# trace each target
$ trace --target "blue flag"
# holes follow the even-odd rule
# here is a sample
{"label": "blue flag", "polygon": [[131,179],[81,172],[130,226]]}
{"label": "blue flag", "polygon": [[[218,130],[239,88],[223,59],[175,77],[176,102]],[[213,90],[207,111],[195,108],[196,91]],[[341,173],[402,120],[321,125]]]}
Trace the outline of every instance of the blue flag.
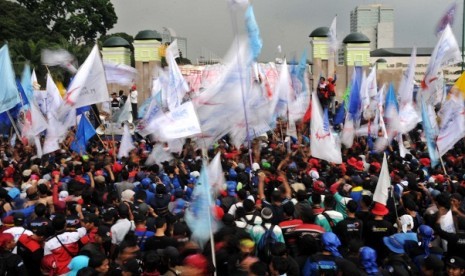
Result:
{"label": "blue flag", "polygon": [[83,114],[79,123],[78,128],[76,132],[75,138],[70,147],[70,149],[81,154],[85,152],[86,152],[86,147],[87,143],[96,133],[95,129],[94,128],[87,118]]}
{"label": "blue flag", "polygon": [[15,75],[9,54],[8,46],[6,43],[0,50],[0,113],[7,111],[12,108],[16,106],[20,101],[17,87],[15,81]]}
{"label": "blue flag", "polygon": [[334,125],[338,125],[344,122],[345,117],[346,113],[345,109],[345,105],[344,100],[339,106],[334,117],[333,123]]}
{"label": "blue flag", "polygon": [[359,119],[361,112],[361,97],[360,93],[362,77],[363,72],[363,68],[359,66],[355,66],[357,67],[354,67],[354,75],[352,79],[349,102],[348,111],[350,118],[354,120],[354,122],[358,119]]}
{"label": "blue flag", "polygon": [[28,63],[27,65],[27,62],[23,70],[21,78],[21,85],[24,90],[23,94],[24,93],[26,97],[24,97],[22,98],[23,104],[24,105],[26,105],[25,100],[25,98],[29,101],[30,100],[32,100],[34,96],[33,94],[33,90],[31,73],[31,69]]}
{"label": "blue flag", "polygon": [[201,171],[200,176],[191,195],[191,203],[185,214],[185,220],[192,232],[192,238],[200,243],[200,245],[204,245],[209,240],[211,231],[213,231],[213,227],[214,219],[212,215],[212,199],[207,167],[206,162],[204,162]]}
{"label": "blue flag", "polygon": [[422,122],[426,140],[427,144],[427,146],[432,168],[436,167],[438,164],[439,159],[439,155],[437,149],[436,142],[434,138],[434,131],[431,124],[430,119],[427,112],[427,108],[423,98],[422,99],[421,104]]}
{"label": "blue flag", "polygon": [[80,115],[88,111],[90,111],[91,107],[90,105],[86,105],[88,106],[83,106],[76,109],[76,115]]}
{"label": "blue flag", "polygon": [[393,85],[391,81],[389,88],[387,95],[386,94],[385,108],[387,111],[389,107],[390,108],[394,107],[397,112],[399,111],[399,106],[395,93]]}
{"label": "blue flag", "polygon": [[249,5],[246,11],[245,16],[246,24],[249,40],[249,42],[253,59],[253,61],[257,59],[260,53],[263,46],[263,44],[262,40],[260,36],[259,28],[256,21],[252,6],[250,5]]}
{"label": "blue flag", "polygon": [[16,82],[20,97],[21,101],[20,104],[23,108],[28,109],[29,107],[29,99],[32,99],[30,98],[29,98],[25,90],[23,89],[22,82],[21,82],[18,80],[16,80]]}

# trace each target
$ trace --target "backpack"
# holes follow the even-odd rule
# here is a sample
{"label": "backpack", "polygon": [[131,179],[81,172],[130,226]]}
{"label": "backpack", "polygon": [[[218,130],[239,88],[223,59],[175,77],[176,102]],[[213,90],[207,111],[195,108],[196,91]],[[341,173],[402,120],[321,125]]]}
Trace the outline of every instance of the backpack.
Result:
{"label": "backpack", "polygon": [[268,230],[263,224],[262,226],[265,231],[265,233],[261,236],[257,246],[257,257],[262,261],[268,264],[271,259],[271,249],[278,241],[278,239],[276,235],[273,230],[275,226],[276,225],[272,225]]}
{"label": "backpack", "polygon": [[313,275],[323,275],[328,276],[337,275],[338,273],[338,267],[335,261],[336,260],[322,259],[319,260],[314,258],[309,257],[306,261],[302,271],[302,275],[310,276]]}

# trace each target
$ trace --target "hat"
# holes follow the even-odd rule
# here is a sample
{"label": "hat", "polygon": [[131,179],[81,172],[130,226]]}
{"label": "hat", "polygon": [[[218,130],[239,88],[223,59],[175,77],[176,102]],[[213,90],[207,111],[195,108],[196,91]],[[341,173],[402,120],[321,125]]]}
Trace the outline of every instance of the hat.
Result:
{"label": "hat", "polygon": [[354,157],[352,157],[347,160],[347,164],[348,164],[353,167],[355,167],[357,162],[357,159]]}
{"label": "hat", "polygon": [[369,247],[365,246],[361,248],[360,249],[359,256],[360,262],[362,265],[365,271],[370,275],[375,275],[378,271],[378,267],[376,262],[377,256],[376,251]]}
{"label": "hat", "polygon": [[319,178],[319,174],[318,171],[314,170],[310,170],[309,172],[309,176],[314,180],[317,180]]}
{"label": "hat", "polygon": [[261,210],[261,217],[266,220],[270,220],[273,216],[273,213],[271,209],[267,207],[266,207]]}
{"label": "hat", "polygon": [[341,255],[338,251],[338,247],[341,246],[341,243],[337,235],[331,232],[325,232],[321,237],[322,244],[323,242],[324,249],[330,252],[335,256],[340,257]]}
{"label": "hat", "polygon": [[185,266],[189,266],[194,267],[201,270],[205,273],[207,272],[208,264],[208,262],[205,256],[199,253],[197,254],[190,255],[185,258],[183,263]]}
{"label": "hat", "polygon": [[71,271],[66,275],[74,276],[77,275],[78,271],[85,267],[87,267],[89,262],[89,257],[84,255],[77,255],[79,256],[75,256],[68,265],[68,267]]}
{"label": "hat", "polygon": [[400,254],[405,254],[404,245],[408,240],[412,240],[416,242],[417,242],[417,237],[416,233],[399,233],[386,237],[384,237],[383,240],[384,243],[392,252]]}
{"label": "hat", "polygon": [[22,175],[25,177],[29,177],[31,175],[32,171],[33,170],[27,169],[23,171]]}
{"label": "hat", "polygon": [[374,215],[383,216],[387,215],[389,212],[385,205],[381,204],[382,203],[375,202],[375,204],[371,211]]}
{"label": "hat", "polygon": [[142,143],[146,143],[146,140],[142,139],[138,142]]}
{"label": "hat", "polygon": [[7,216],[2,219],[2,222],[4,226],[10,227],[14,226],[14,221],[13,216],[9,215],[11,216]]}
{"label": "hat", "polygon": [[455,256],[453,256],[446,259],[446,265],[449,267],[456,268],[465,269],[465,261],[463,258]]}
{"label": "hat", "polygon": [[193,171],[190,173],[190,177],[191,176],[198,178],[200,175],[201,174],[197,171]]}
{"label": "hat", "polygon": [[139,213],[135,213],[134,216],[134,222],[137,223],[141,223],[145,221],[146,221],[146,216],[143,214]]}
{"label": "hat", "polygon": [[364,169],[364,162],[360,160],[361,161],[357,161],[355,165],[356,166],[354,166],[357,171],[363,171]]}
{"label": "hat", "polygon": [[146,203],[142,203],[138,205],[138,211],[141,215],[142,214],[146,215],[149,209],[149,207]]}
{"label": "hat", "polygon": [[320,194],[324,193],[326,189],[326,185],[321,181],[319,180],[313,182],[313,192]]}
{"label": "hat", "polygon": [[141,183],[142,187],[145,189],[150,188],[148,187],[152,184],[152,180],[150,178],[146,177],[142,179],[140,183]]}
{"label": "hat", "polygon": [[96,176],[94,177],[94,181],[97,183],[105,183],[105,177],[101,175]]}
{"label": "hat", "polygon": [[167,246],[166,248],[162,249],[158,249],[157,252],[160,256],[166,257],[170,259],[174,259],[178,258],[180,254],[177,248],[176,248],[172,246]]}
{"label": "hat", "polygon": [[427,167],[429,167],[431,163],[430,159],[428,158],[420,158],[420,160],[419,160],[422,166]]}
{"label": "hat", "polygon": [[25,217],[23,213],[21,212],[16,212],[15,214],[14,212],[13,219],[14,217],[14,221],[15,225],[17,223],[23,223],[25,219]]}
{"label": "hat", "polygon": [[17,188],[13,188],[8,191],[8,195],[9,195],[11,199],[15,199],[19,194],[20,196],[20,190]]}
{"label": "hat", "polygon": [[8,233],[0,233],[0,247],[4,247],[10,242],[13,240],[14,240],[14,236],[12,234]]}
{"label": "hat", "polygon": [[85,215],[82,221],[85,223],[93,223],[94,225],[98,225],[99,223],[99,218],[96,214],[90,213]]}
{"label": "hat", "polygon": [[[408,226],[410,226],[410,229],[413,229],[414,225],[414,222],[412,216],[405,214],[406,215],[402,215],[399,219],[400,219],[400,223],[402,228],[402,232],[405,233],[408,231]],[[397,226],[399,225],[395,224],[396,227],[399,227]]]}
{"label": "hat", "polygon": [[69,195],[70,194],[66,191],[61,191],[59,194],[59,200],[61,201],[65,201],[66,199]]}
{"label": "hat", "polygon": [[370,166],[372,166],[376,168],[376,172],[379,172],[381,168],[381,164],[378,162],[374,162],[370,163]]}
{"label": "hat", "polygon": [[257,163],[253,163],[252,166],[252,170],[255,171],[259,170],[260,169],[260,165]]}
{"label": "hat", "polygon": [[111,237],[111,233],[110,228],[104,225],[101,225],[98,227],[97,234],[105,240],[109,240]]}
{"label": "hat", "polygon": [[124,191],[123,191],[121,195],[121,199],[124,201],[131,201],[131,199],[135,194],[136,193],[132,190],[128,189]]}

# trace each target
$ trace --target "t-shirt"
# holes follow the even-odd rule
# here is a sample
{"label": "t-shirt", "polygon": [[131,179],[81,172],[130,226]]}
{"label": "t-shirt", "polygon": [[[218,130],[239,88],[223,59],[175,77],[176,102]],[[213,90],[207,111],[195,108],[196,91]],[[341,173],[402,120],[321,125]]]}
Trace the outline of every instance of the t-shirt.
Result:
{"label": "t-shirt", "polygon": [[343,245],[347,246],[350,240],[355,239],[361,240],[362,235],[363,223],[360,219],[347,217],[347,218],[339,222],[336,226],[336,233],[340,239],[340,240],[342,244]]}

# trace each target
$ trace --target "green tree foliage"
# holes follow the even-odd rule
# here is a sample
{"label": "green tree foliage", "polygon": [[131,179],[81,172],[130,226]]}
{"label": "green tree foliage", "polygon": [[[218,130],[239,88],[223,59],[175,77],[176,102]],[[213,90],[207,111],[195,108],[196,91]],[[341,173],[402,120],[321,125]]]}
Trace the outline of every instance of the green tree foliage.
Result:
{"label": "green tree foliage", "polygon": [[17,0],[18,3],[25,7],[36,16],[40,18],[50,31],[50,35],[60,35],[66,39],[75,43],[90,42],[94,42],[99,35],[105,35],[107,31],[112,28],[117,21],[117,17],[112,3],[108,0],[88,0],[84,1],[80,0]]}

